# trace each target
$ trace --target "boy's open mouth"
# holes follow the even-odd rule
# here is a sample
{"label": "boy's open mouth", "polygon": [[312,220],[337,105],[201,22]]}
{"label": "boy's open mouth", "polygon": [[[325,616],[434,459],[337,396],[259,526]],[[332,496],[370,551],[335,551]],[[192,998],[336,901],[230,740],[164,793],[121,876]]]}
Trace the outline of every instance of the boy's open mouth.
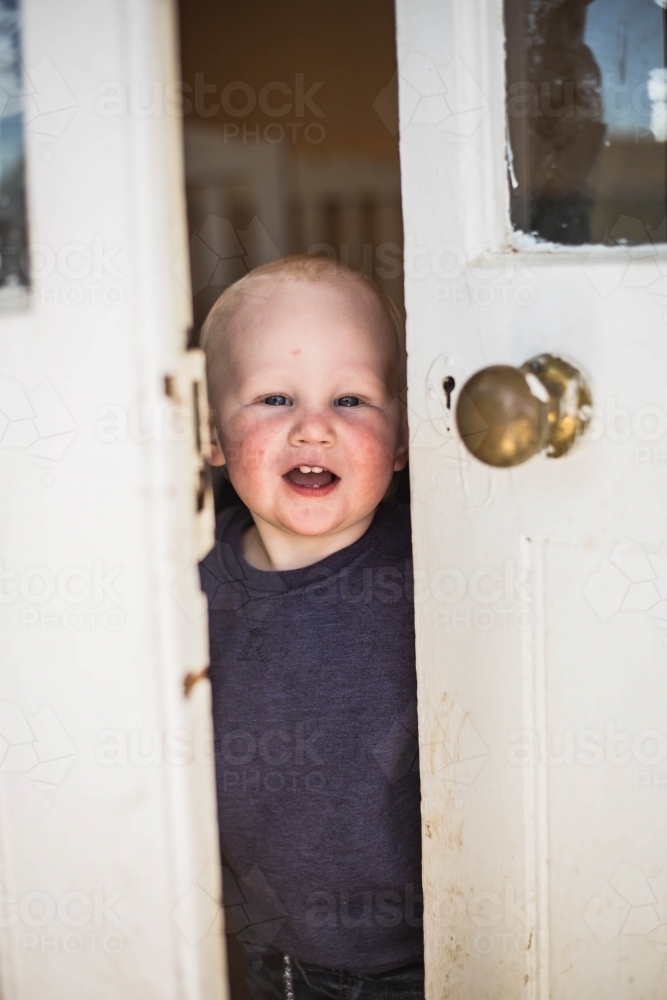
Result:
{"label": "boy's open mouth", "polygon": [[297,487],[303,487],[314,490],[318,490],[331,485],[339,478],[332,472],[320,466],[309,466],[303,465],[292,469],[284,475],[284,478]]}

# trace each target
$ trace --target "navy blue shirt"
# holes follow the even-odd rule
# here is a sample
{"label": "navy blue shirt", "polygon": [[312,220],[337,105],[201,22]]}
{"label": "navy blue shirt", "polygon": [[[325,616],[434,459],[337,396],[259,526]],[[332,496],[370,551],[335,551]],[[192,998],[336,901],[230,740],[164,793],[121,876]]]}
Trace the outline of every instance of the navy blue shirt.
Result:
{"label": "navy blue shirt", "polygon": [[312,566],[282,573],[253,569],[241,555],[241,536],[253,521],[245,508],[236,507],[221,513],[216,546],[201,564],[202,585],[208,598],[217,792],[227,930],[236,933],[250,950],[273,946],[299,959],[319,965],[368,973],[386,970],[422,959],[420,816],[410,518],[408,508],[383,502],[363,538]]}

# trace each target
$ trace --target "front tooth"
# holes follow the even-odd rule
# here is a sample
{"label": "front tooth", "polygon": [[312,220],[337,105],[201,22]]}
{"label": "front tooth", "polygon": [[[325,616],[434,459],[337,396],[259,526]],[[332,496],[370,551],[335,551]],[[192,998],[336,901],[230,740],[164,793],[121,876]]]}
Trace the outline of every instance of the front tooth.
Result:
{"label": "front tooth", "polygon": [[299,467],[299,470],[303,473],[308,473],[312,471],[317,471],[308,466],[303,465]]}
{"label": "front tooth", "polygon": [[321,467],[312,467],[312,472],[318,474],[323,472],[325,470]]}

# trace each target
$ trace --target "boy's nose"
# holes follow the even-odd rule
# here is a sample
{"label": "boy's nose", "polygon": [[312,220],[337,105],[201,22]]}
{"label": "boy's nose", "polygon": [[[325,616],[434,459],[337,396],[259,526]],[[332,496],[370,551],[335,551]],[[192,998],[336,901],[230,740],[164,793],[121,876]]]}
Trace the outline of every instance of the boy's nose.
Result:
{"label": "boy's nose", "polygon": [[329,414],[319,410],[310,410],[295,421],[289,436],[289,440],[292,445],[316,444],[323,445],[333,445],[336,437],[333,422]]}

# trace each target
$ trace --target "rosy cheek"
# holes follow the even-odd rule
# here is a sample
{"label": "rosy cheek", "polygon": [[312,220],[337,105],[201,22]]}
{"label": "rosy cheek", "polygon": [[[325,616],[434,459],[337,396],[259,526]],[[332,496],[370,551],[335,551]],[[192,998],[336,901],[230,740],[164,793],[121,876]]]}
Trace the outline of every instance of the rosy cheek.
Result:
{"label": "rosy cheek", "polygon": [[375,477],[381,472],[393,470],[394,453],[392,449],[393,439],[390,429],[383,425],[370,424],[360,424],[350,429],[350,456],[360,473]]}
{"label": "rosy cheek", "polygon": [[228,415],[223,419],[222,426],[223,435],[228,445],[235,443],[239,443],[251,435],[257,430],[259,423],[257,416],[251,411],[243,410],[234,412]]}
{"label": "rosy cheek", "polygon": [[231,475],[254,477],[258,471],[263,471],[266,465],[266,455],[270,452],[272,442],[275,438],[275,429],[256,420],[245,422],[244,433],[238,435],[226,442],[225,454]]}

